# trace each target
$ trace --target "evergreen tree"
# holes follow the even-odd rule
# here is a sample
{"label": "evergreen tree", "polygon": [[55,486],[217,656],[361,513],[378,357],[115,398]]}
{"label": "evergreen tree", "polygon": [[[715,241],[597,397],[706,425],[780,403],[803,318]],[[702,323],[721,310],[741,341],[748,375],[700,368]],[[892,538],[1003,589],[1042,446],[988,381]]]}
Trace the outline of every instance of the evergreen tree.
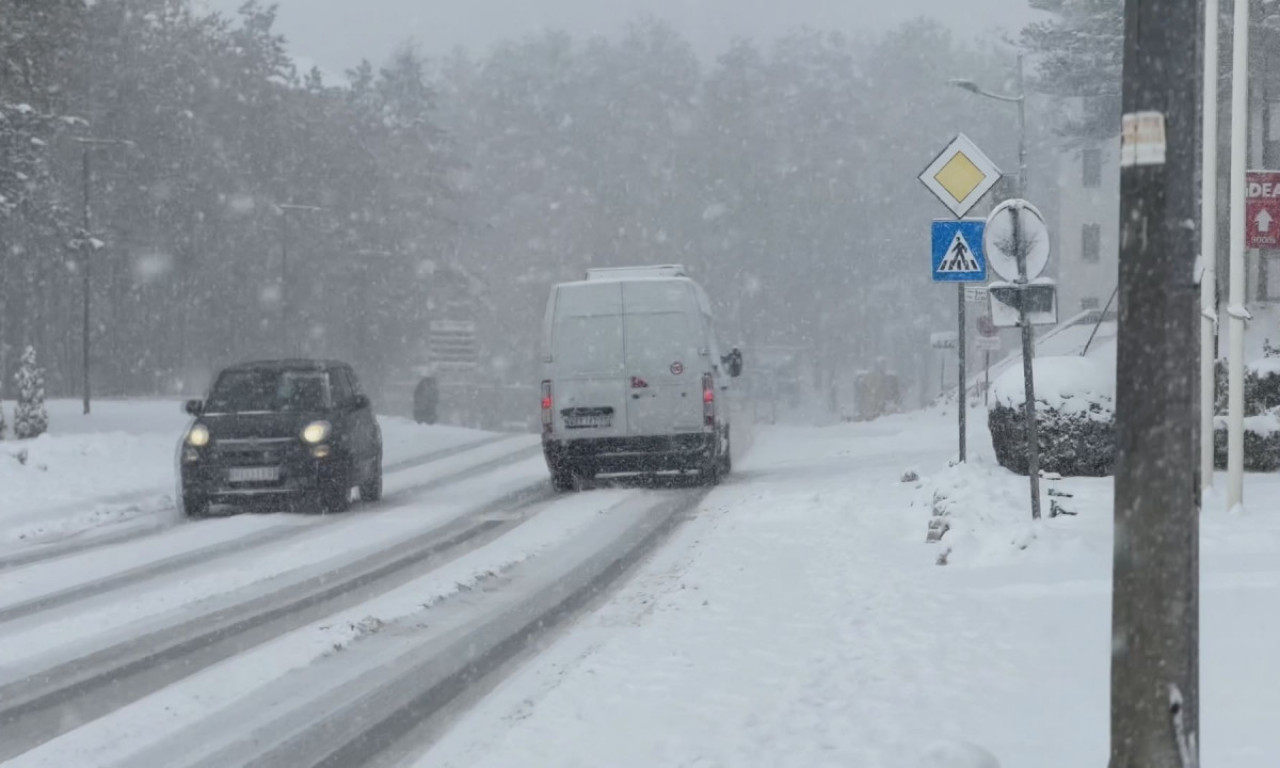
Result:
{"label": "evergreen tree", "polygon": [[48,430],[48,415],[45,406],[44,371],[37,366],[36,351],[33,346],[27,346],[21,358],[21,367],[15,377],[18,388],[14,420],[14,435],[19,439],[35,438]]}
{"label": "evergreen tree", "polygon": [[1123,55],[1123,0],[1031,0],[1031,7],[1054,14],[1053,18],[1032,24],[1024,29],[1021,36],[1024,48],[1039,61],[1033,82],[1034,87],[1041,92],[1059,97],[1083,99],[1083,111],[1078,119],[1067,122],[1061,133],[1069,140],[1090,140],[1111,139],[1119,133],[1121,121],[1121,70]]}

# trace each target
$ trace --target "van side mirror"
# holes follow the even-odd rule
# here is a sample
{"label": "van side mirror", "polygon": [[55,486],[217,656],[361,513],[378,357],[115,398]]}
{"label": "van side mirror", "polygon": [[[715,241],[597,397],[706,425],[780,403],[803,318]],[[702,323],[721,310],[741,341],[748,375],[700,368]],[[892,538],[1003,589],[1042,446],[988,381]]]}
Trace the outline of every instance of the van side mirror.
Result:
{"label": "van side mirror", "polygon": [[729,375],[734,378],[741,376],[743,365],[743,357],[740,349],[734,348],[731,352],[722,359],[728,370]]}
{"label": "van side mirror", "polygon": [[185,401],[184,410],[187,414],[194,416],[198,416],[202,414],[204,410],[204,404],[202,400],[196,399]]}
{"label": "van side mirror", "polygon": [[353,410],[364,410],[371,407],[371,402],[368,396],[363,394],[360,394],[353,397],[351,401],[351,406]]}

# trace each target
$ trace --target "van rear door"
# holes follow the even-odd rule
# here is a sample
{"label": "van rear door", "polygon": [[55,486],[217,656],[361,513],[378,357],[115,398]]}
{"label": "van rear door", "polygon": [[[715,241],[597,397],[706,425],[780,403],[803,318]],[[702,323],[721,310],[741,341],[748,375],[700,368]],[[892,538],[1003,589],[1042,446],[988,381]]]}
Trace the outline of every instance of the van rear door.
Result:
{"label": "van rear door", "polygon": [[626,393],[621,284],[617,282],[567,284],[558,287],[551,331],[552,377],[555,432],[567,439],[622,436],[626,429]]}
{"label": "van rear door", "polygon": [[689,282],[677,280],[642,280],[623,283],[623,322],[627,393],[627,434],[635,436],[666,435],[700,431],[703,423],[702,379],[706,359],[699,354],[704,342]]}

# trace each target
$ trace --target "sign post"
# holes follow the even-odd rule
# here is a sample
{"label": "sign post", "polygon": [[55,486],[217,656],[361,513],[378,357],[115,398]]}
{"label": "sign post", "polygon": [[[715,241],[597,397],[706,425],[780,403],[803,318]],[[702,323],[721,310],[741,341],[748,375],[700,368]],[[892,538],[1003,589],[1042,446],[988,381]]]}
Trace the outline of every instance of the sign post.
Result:
{"label": "sign post", "polygon": [[999,352],[1002,348],[1002,342],[998,335],[998,329],[990,315],[979,316],[978,323],[979,336],[976,340],[976,348],[984,353],[984,383],[983,388],[984,406],[989,406],[990,398],[990,361],[992,352]]}
{"label": "sign post", "polygon": [[999,204],[987,219],[985,250],[990,254],[991,267],[1001,276],[1015,285],[991,289],[993,317],[998,316],[997,307],[1003,292],[1017,307],[1017,324],[1021,327],[1027,450],[1033,520],[1040,518],[1038,427],[1036,416],[1033,368],[1034,342],[1032,330],[1033,319],[1028,311],[1043,309],[1032,302],[1047,299],[1051,306],[1051,315],[1056,318],[1055,287],[1050,283],[1032,284],[1047,266],[1050,254],[1050,244],[1047,227],[1040,212],[1026,200],[1016,199]]}
{"label": "sign post", "polygon": [[973,207],[1002,177],[998,168],[965,134],[958,134],[919,176],[920,181],[960,220],[935,220],[932,227],[932,273],[934,282],[957,282],[958,332],[958,406],[959,462],[966,462],[967,407],[966,332],[966,283],[985,282],[988,276],[983,243],[984,220],[963,218]]}

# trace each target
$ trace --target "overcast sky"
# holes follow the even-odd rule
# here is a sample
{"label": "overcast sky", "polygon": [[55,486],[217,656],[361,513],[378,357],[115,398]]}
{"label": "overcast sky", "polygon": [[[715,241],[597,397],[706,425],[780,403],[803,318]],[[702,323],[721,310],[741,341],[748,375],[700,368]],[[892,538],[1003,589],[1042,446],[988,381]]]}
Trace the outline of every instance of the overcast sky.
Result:
{"label": "overcast sky", "polygon": [[[768,39],[789,28],[801,25],[852,32],[862,29],[883,29],[919,15],[934,18],[962,33],[978,36],[995,29],[1016,29],[1035,17],[1025,0],[278,0],[280,30],[289,37],[291,53],[301,61],[313,61],[329,72],[340,72],[364,57],[378,62],[400,43],[412,37],[429,56],[445,52],[458,45],[481,50],[499,40],[518,36],[543,28],[561,28],[578,35],[615,32],[623,22],[645,11],[674,22],[704,55],[716,55],[734,36]],[[232,13],[244,0],[198,0],[210,8]]]}

